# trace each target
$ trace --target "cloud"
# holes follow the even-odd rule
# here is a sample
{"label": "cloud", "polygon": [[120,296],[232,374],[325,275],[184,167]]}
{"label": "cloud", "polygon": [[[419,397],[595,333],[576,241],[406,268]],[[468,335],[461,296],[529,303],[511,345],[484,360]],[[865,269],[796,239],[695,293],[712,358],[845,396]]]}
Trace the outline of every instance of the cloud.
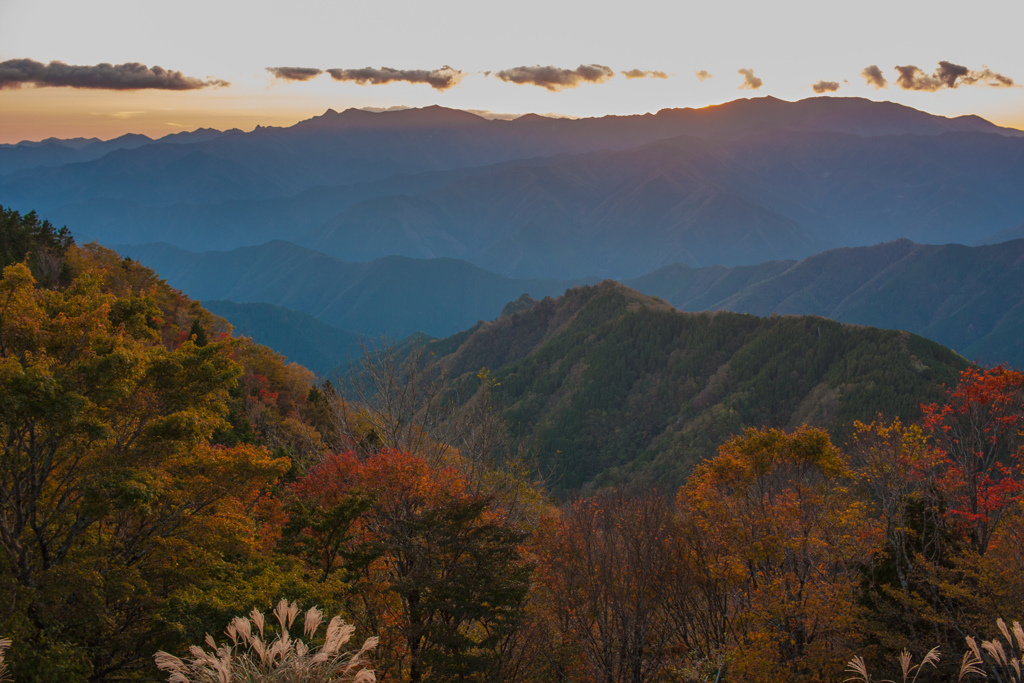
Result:
{"label": "cloud", "polygon": [[668,75],[667,72],[654,70],[648,71],[637,69],[633,69],[621,72],[627,79],[650,78],[667,79]]}
{"label": "cloud", "polygon": [[278,79],[293,81],[308,81],[323,73],[323,70],[315,68],[297,67],[268,67],[265,69]]}
{"label": "cloud", "polygon": [[694,73],[699,81],[703,82],[713,77],[712,74],[705,70],[699,70]]}
{"label": "cloud", "polygon": [[602,83],[615,76],[614,71],[609,67],[596,64],[587,64],[570,70],[553,66],[523,66],[496,72],[494,75],[501,80],[518,84],[530,84],[545,88],[550,91],[557,91],[576,87],[583,83]]}
{"label": "cloud", "polygon": [[762,79],[755,76],[752,68],[741,68],[736,72],[744,76],[744,82],[738,87],[741,89],[747,89],[756,90],[762,87],[763,83]]}
{"label": "cloud", "polygon": [[412,107],[405,105],[393,105],[395,106],[383,107],[373,107],[371,106],[359,108],[360,110],[375,113],[379,113],[399,111],[403,111],[411,109]]}
{"label": "cloud", "polygon": [[158,66],[148,67],[139,63],[128,63],[117,65],[106,63],[88,66],[70,65],[55,61],[45,64],[29,59],[12,59],[0,63],[0,89],[12,89],[29,83],[39,87],[67,87],[92,89],[125,90],[157,89],[162,90],[189,90],[211,87],[228,86],[228,82],[214,79],[206,80],[184,76],[180,71],[170,71]]}
{"label": "cloud", "polygon": [[862,70],[861,74],[865,79],[869,85],[873,85],[877,89],[887,88],[888,83],[880,68],[876,65],[871,65]]}
{"label": "cloud", "polygon": [[376,68],[369,67],[358,69],[328,69],[327,73],[336,81],[350,81],[362,85],[377,85],[395,82],[421,83],[426,84],[437,90],[447,90],[460,82],[465,75],[463,72],[446,65],[439,69],[431,70],[405,70],[386,67]]}
{"label": "cloud", "polygon": [[819,94],[827,92],[835,92],[840,88],[840,84],[838,82],[821,80],[813,85],[812,88],[814,92]]}
{"label": "cloud", "polygon": [[899,66],[894,67],[899,74],[896,82],[902,89],[909,90],[933,92],[943,88],[954,89],[962,85],[984,85],[992,87],[1014,87],[1015,83],[1012,78],[996,73],[985,67],[978,71],[946,61],[940,61],[938,68],[931,74],[927,74],[915,65]]}
{"label": "cloud", "polygon": [[127,119],[148,113],[144,111],[120,111],[110,113],[109,116],[116,119]]}

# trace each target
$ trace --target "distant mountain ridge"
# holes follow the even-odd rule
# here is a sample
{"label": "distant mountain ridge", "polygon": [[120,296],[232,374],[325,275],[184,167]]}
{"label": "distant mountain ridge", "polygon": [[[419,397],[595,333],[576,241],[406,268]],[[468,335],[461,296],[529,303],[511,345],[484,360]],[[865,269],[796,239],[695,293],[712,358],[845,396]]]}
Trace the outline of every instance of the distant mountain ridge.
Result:
{"label": "distant mountain ridge", "polygon": [[355,110],[326,113],[290,127],[201,134],[116,149],[86,162],[21,169],[0,177],[0,203],[76,226],[78,234],[107,243],[168,242],[191,250],[228,249],[283,238],[353,262],[395,255],[461,258],[503,275],[523,278],[632,277],[678,261],[694,266],[752,264],[768,259],[799,259],[833,246],[856,246],[904,237],[920,242],[975,242],[1024,220],[1024,200],[1016,189],[1024,183],[1024,132],[998,127],[975,117],[943,118],[891,103],[828,97],[789,102],[768,98],[741,100],[702,109],[667,109],[654,114],[571,120],[528,116],[510,121],[484,119],[468,112],[434,107],[377,113]]}
{"label": "distant mountain ridge", "polygon": [[721,309],[764,316],[774,314],[818,315],[848,323],[909,330],[955,349],[967,358],[988,364],[1005,363],[1024,369],[1024,239],[990,246],[923,245],[903,240],[868,247],[835,249],[798,262],[774,262],[748,268],[694,270],[676,266],[625,282],[629,286],[663,298],[683,310]]}
{"label": "distant mountain ridge", "polygon": [[[767,316],[772,314],[817,315],[848,323],[912,331],[955,349],[969,359],[989,364],[1006,363],[1024,369],[1024,239],[982,248],[959,245],[923,245],[903,240],[873,246],[835,249],[798,261],[771,261],[751,266],[694,268],[676,264],[623,283],[685,311],[724,310]],[[597,282],[596,278],[577,280],[526,280],[506,278],[453,259],[424,260],[395,257],[364,263],[348,263],[283,241],[252,248],[197,254],[165,245],[122,246],[118,250],[151,266],[174,286],[201,300],[229,299],[243,303],[265,302],[298,310],[338,328],[374,337],[383,332],[400,338],[419,331],[441,338],[498,316],[506,304],[527,293],[536,298],[557,295],[574,286]]]}
{"label": "distant mountain ridge", "polygon": [[490,273],[465,262],[448,259],[420,260],[394,256],[366,263],[350,263],[285,242],[280,241],[226,252],[190,253],[165,244],[116,247],[119,252],[145,263],[161,274],[170,284],[201,300],[228,300],[240,303],[269,303],[305,313],[335,327],[374,338],[383,334],[398,339],[420,331],[436,337],[446,336],[469,327],[480,320],[494,317],[506,303],[526,292],[538,297],[562,293],[566,288],[589,281],[514,280]]}
{"label": "distant mountain ridge", "polygon": [[359,336],[325,324],[305,313],[266,303],[238,303],[230,301],[202,301],[203,308],[231,322],[234,336],[244,336],[266,346],[326,378],[332,377],[335,373],[344,374],[347,370],[349,359],[360,358],[360,341]]}
{"label": "distant mountain ridge", "polygon": [[0,176],[20,169],[41,166],[52,166],[89,161],[96,159],[112,151],[122,149],[135,149],[153,143],[182,144],[206,141],[223,134],[222,131],[206,128],[200,128],[193,131],[185,131],[174,133],[155,139],[139,134],[127,134],[108,140],[101,140],[97,138],[74,138],[70,139],[48,138],[38,142],[24,141],[14,144],[0,144]]}

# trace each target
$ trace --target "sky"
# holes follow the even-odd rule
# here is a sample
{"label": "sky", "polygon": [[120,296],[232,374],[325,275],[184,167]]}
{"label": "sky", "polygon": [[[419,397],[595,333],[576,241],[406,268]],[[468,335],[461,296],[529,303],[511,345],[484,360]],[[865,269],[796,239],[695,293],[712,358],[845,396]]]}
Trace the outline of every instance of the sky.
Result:
{"label": "sky", "polygon": [[[288,2],[217,0],[0,0],[0,144],[53,137],[112,137],[131,132],[155,137],[200,127],[251,129],[257,125],[290,125],[332,109],[434,105],[504,114],[540,113],[579,116],[644,113],[672,107],[699,107],[744,97],[771,96],[792,101],[821,94],[893,101],[940,115],[978,114],[998,124],[1024,129],[1024,55],[1018,34],[1024,23],[1022,0],[979,0],[969,5],[944,1],[894,0],[839,3],[826,0],[719,0],[712,2],[634,0],[628,3],[527,0],[499,3],[486,0],[292,0]],[[874,65],[874,84],[862,73]]]}

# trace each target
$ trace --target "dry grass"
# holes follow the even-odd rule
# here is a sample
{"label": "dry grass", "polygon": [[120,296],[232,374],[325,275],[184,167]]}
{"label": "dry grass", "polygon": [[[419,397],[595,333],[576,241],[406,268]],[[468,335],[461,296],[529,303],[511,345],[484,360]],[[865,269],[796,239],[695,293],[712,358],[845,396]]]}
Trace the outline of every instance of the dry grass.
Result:
{"label": "dry grass", "polygon": [[[920,663],[915,665],[911,653],[906,649],[899,655],[898,660],[901,666],[902,683],[915,683],[925,665],[930,665],[934,668],[940,660],[940,654],[937,648],[933,648],[925,656]],[[848,664],[846,672],[856,674],[842,682],[857,681],[861,683],[872,683],[872,679],[863,658],[856,655]],[[895,681],[887,679],[874,681],[874,683],[895,683]]]}
{"label": "dry grass", "polygon": [[11,646],[12,642],[10,639],[4,638],[0,638],[0,683],[6,683],[11,680],[7,675],[7,667],[5,661],[5,654],[7,649]]}
{"label": "dry grass", "polygon": [[278,635],[270,641],[264,614],[254,609],[248,617],[236,617],[225,630],[229,641],[219,645],[209,634],[205,640],[211,651],[195,646],[190,647],[191,658],[184,660],[165,652],[158,652],[154,657],[158,668],[169,673],[169,683],[368,683],[376,680],[373,671],[366,668],[365,654],[377,646],[377,638],[368,638],[359,651],[342,651],[342,646],[349,641],[355,629],[336,616],[327,625],[324,641],[318,650],[310,647],[308,641],[314,637],[324,619],[322,612],[314,607],[305,612],[303,623],[305,641],[292,637],[289,632],[300,611],[296,604],[282,599],[273,611],[279,625]]}
{"label": "dry grass", "polygon": [[[961,659],[958,682],[976,676],[989,680],[991,672],[993,680],[1009,683],[1024,683],[1022,672],[1024,668],[1024,627],[1015,620],[1010,628],[1001,618],[996,623],[1004,640],[998,638],[978,644],[974,638],[966,637],[968,648]],[[902,671],[902,683],[914,683],[925,664],[936,665],[939,660],[938,648],[933,648],[918,665],[912,665],[912,656],[905,649],[899,657]],[[855,681],[859,683],[896,683],[892,681],[873,681],[862,657],[856,656],[848,662],[846,672],[855,674],[843,682]]]}
{"label": "dry grass", "polygon": [[1022,675],[1022,653],[1024,653],[1024,629],[1019,622],[1014,621],[1011,629],[1002,619],[998,619],[997,624],[1005,643],[997,638],[990,641],[983,641],[979,646],[973,638],[967,636],[966,641],[969,649],[964,655],[959,676],[960,680],[972,675],[976,675],[988,678],[985,668],[994,673],[997,680],[1013,683],[1024,683]]}

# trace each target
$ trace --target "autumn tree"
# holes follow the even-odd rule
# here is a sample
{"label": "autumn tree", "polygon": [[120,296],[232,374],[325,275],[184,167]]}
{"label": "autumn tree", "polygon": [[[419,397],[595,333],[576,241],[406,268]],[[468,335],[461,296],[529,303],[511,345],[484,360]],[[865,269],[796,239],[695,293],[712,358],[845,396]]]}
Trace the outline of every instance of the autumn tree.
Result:
{"label": "autumn tree", "polygon": [[846,472],[839,453],[823,430],[804,427],[789,433],[776,429],[749,429],[720,447],[717,456],[699,465],[682,491],[693,518],[709,542],[719,547],[713,553],[730,558],[727,565],[736,590],[738,643],[731,653],[731,675],[747,681],[800,680],[823,680],[839,672],[835,663],[843,661],[857,634],[857,567],[872,547],[862,505],[848,494],[844,481]]}
{"label": "autumn tree", "polygon": [[989,369],[969,368],[962,372],[957,387],[949,391],[945,403],[923,405],[923,425],[945,457],[944,472],[939,484],[949,501],[949,513],[966,529],[972,549],[981,555],[986,552],[993,533],[1007,511],[1020,502],[1024,477],[1024,373],[1001,366]]}
{"label": "autumn tree", "polygon": [[538,572],[540,596],[549,604],[561,644],[581,653],[579,670],[566,674],[574,680],[639,683],[656,680],[666,670],[679,628],[671,616],[670,588],[681,579],[675,549],[675,526],[672,505],[655,492],[632,495],[620,492],[604,492],[576,502],[558,518],[550,520],[540,535],[540,566]]}
{"label": "autumn tree", "polygon": [[944,549],[943,502],[937,498],[935,486],[936,468],[942,458],[919,425],[904,425],[899,419],[891,422],[854,423],[855,430],[846,450],[856,489],[873,507],[872,511],[879,521],[887,555],[899,586],[905,592],[909,590],[918,555],[934,562],[942,556]]}
{"label": "autumn tree", "polygon": [[207,443],[214,429],[222,424],[227,393],[240,371],[228,356],[228,342],[211,343],[199,349],[189,340],[171,349],[162,342],[160,310],[152,298],[140,293],[117,296],[104,290],[102,273],[83,266],[66,288],[40,288],[24,263],[6,267],[0,285],[0,421],[3,449],[0,461],[0,584],[11,599],[1,610],[0,625],[24,644],[11,663],[16,676],[38,680],[106,680],[148,667],[153,645],[162,635],[152,625],[152,611],[169,592],[193,581],[190,568],[203,567],[226,553],[242,553],[251,536],[246,506],[288,466],[256,447],[220,448]]}
{"label": "autumn tree", "polygon": [[[959,647],[964,635],[979,636],[990,623],[1019,604],[1021,568],[1019,550],[1022,506],[1021,430],[1024,425],[1024,374],[999,367],[990,369],[970,368],[962,372],[958,386],[948,390],[945,402],[923,406],[922,426],[880,422],[859,425],[848,449],[857,487],[871,504],[886,542],[870,570],[874,640],[893,654],[907,645],[922,651],[934,645],[945,651]],[[955,662],[938,664],[941,674],[955,675]]]}
{"label": "autumn tree", "polygon": [[[422,681],[449,681],[502,680],[503,654],[518,627],[531,569],[520,548],[526,534],[508,518],[497,499],[474,492],[456,468],[432,465],[424,458],[400,451],[383,450],[364,458],[351,451],[327,457],[291,488],[296,499],[291,509],[303,515],[286,534],[287,551],[300,553],[319,577],[343,576],[350,585],[347,604],[355,622],[368,633],[380,633],[381,642],[375,664],[383,680]],[[314,523],[336,518],[337,525]]]}

